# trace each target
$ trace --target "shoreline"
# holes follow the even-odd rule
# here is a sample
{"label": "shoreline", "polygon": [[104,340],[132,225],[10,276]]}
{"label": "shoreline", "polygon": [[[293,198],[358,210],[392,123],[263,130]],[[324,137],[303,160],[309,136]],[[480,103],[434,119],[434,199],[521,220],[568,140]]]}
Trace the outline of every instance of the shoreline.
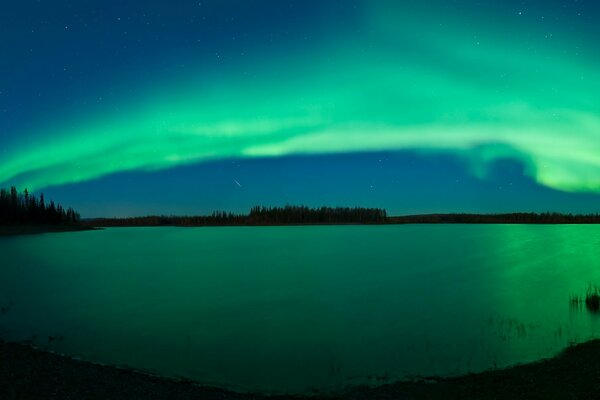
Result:
{"label": "shoreline", "polygon": [[74,232],[80,231],[99,230],[103,228],[97,227],[78,225],[23,225],[12,225],[10,226],[0,226],[0,237],[24,235],[31,235],[47,233]]}
{"label": "shoreline", "polygon": [[195,227],[208,226],[300,226],[323,225],[382,225],[405,224],[538,224],[543,225],[552,224],[600,224],[600,214],[588,214],[534,213],[521,212],[481,214],[465,213],[443,213],[389,216],[384,209],[350,208],[337,208],[325,207],[312,209],[305,207],[288,206],[281,208],[263,208],[255,207],[247,214],[237,214],[222,212],[216,212],[211,215],[180,216],[172,215],[153,215],[133,217],[108,218],[102,217],[90,218],[82,220],[82,225],[105,227],[130,227],[173,226]]}
{"label": "shoreline", "polygon": [[301,395],[239,393],[226,389],[199,385],[193,381],[172,379],[153,375],[131,369],[102,365],[65,356],[38,349],[25,344],[0,341],[0,398],[5,400],[28,399],[149,399],[204,399],[305,400],[421,399],[588,399],[600,392],[600,340],[596,339],[570,347],[553,358],[497,370],[446,378],[424,378],[419,381],[404,381],[376,387],[359,386],[332,393]]}
{"label": "shoreline", "polygon": [[348,226],[384,226],[407,225],[512,225],[599,225],[599,223],[581,223],[577,222],[569,223],[540,223],[498,222],[386,222],[384,223],[301,223],[273,224],[225,224],[203,225],[101,225],[63,226],[4,226],[0,225],[0,238],[5,237],[9,237],[50,233],[60,233],[103,230],[107,228],[212,228],[230,228],[283,227]]}
{"label": "shoreline", "polygon": [[100,218],[84,220],[81,224],[75,225],[0,225],[0,237],[6,237],[22,235],[31,235],[47,233],[76,232],[81,231],[102,230],[106,228],[142,228],[165,227],[190,228],[217,227],[289,227],[324,226],[380,226],[403,225],[595,225],[600,224],[600,214],[597,220],[573,220],[569,221],[557,220],[518,221],[500,218],[480,219],[481,215],[466,215],[444,214],[432,214],[430,215],[422,215],[395,217],[387,217],[386,221],[376,222],[256,222],[243,222],[203,223],[199,224],[191,223],[183,223],[178,220],[182,217],[174,217],[175,221],[168,223],[131,223],[118,219],[108,219]]}

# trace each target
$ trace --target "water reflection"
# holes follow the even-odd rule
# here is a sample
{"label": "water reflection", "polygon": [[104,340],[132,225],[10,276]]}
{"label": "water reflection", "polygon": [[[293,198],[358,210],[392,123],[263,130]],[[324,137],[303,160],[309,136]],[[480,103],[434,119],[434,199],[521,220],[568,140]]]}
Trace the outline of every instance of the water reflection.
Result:
{"label": "water reflection", "polygon": [[583,303],[574,308],[571,296],[584,292],[590,282],[600,282],[600,269],[595,267],[600,255],[600,226],[457,225],[415,226],[212,228],[130,228],[0,239],[0,252],[6,256],[0,274],[0,313],[1,336],[100,362],[122,365],[239,389],[304,391],[308,388],[334,388],[357,383],[377,384],[403,378],[473,372],[551,356],[571,344],[596,336],[598,320]]}

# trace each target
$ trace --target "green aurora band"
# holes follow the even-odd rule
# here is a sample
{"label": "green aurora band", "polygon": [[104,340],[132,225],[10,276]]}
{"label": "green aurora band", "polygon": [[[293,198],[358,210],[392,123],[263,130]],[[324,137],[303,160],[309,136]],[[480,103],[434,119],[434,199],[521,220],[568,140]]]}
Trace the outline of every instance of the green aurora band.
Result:
{"label": "green aurora band", "polygon": [[24,132],[0,164],[0,185],[7,183],[36,190],[50,186],[80,182],[123,171],[164,169],[180,165],[218,159],[387,150],[413,150],[427,152],[448,152],[468,160],[474,174],[485,176],[487,164],[499,158],[519,158],[526,166],[526,173],[542,185],[561,190],[600,192],[600,64],[593,48],[578,44],[577,34],[553,25],[531,28],[516,15],[495,18],[493,14],[466,19],[454,14],[432,19],[424,8],[407,13],[384,2],[370,4],[356,37],[323,39],[318,46],[237,63],[218,74],[202,73],[160,82],[148,89],[144,101],[127,100],[117,111],[81,119],[65,117],[39,132]]}

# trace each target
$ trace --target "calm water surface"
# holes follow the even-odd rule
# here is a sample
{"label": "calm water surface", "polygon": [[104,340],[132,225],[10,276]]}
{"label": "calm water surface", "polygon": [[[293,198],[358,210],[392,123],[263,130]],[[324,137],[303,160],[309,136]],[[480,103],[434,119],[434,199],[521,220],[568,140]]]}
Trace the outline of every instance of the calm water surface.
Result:
{"label": "calm water surface", "polygon": [[10,340],[33,340],[38,346],[99,362],[122,365],[237,389],[298,392],[313,388],[336,388],[355,383],[377,383],[419,375],[447,375],[504,366],[551,356],[572,343],[600,336],[600,318],[570,306],[570,295],[584,294],[590,284],[600,284],[600,226],[462,225],[401,225],[395,226],[237,227],[225,228],[119,228],[94,231],[0,238],[0,306],[14,304],[0,318],[0,336]]}

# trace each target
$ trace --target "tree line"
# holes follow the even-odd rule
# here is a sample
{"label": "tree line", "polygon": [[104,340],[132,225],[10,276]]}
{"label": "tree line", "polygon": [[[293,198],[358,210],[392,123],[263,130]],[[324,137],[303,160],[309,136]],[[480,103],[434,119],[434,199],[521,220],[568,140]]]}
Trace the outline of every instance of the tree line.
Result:
{"label": "tree line", "polygon": [[377,208],[347,207],[329,207],[311,208],[304,206],[267,207],[256,206],[251,208],[249,214],[238,214],[222,211],[215,211],[211,215],[178,217],[174,216],[155,216],[124,218],[101,218],[84,221],[87,226],[109,227],[114,226],[245,226],[278,225],[358,224],[600,224],[600,214],[586,214],[534,213],[476,214],[427,214],[389,217],[384,209]]}
{"label": "tree line", "polygon": [[230,226],[245,225],[249,226],[272,225],[349,224],[492,224],[600,224],[600,214],[591,214],[531,213],[477,214],[460,213],[454,214],[431,214],[400,216],[387,216],[385,209],[371,208],[326,207],[314,208],[302,206],[268,207],[255,206],[251,208],[249,214],[238,214],[221,211],[216,211],[207,216],[153,216],[122,218],[101,218],[84,221],[84,225],[102,227],[149,226]]}
{"label": "tree line", "polygon": [[154,216],[123,218],[102,218],[85,221],[86,225],[95,226],[115,227],[122,226],[217,226],[240,225],[291,225],[314,224],[374,224],[385,223],[387,215],[385,210],[376,208],[346,207],[330,207],[310,208],[306,206],[288,206],[281,207],[265,207],[257,206],[252,208],[248,214],[237,214],[221,211],[216,211],[207,216]]}
{"label": "tree line", "polygon": [[446,214],[430,214],[389,217],[385,209],[357,207],[312,207],[287,205],[283,207],[273,207],[255,206],[246,214],[217,211],[205,216],[153,216],[122,218],[101,218],[82,221],[79,214],[71,208],[66,209],[52,201],[47,203],[42,193],[38,196],[30,194],[26,189],[19,193],[14,186],[8,190],[0,188],[0,225],[24,225],[28,224],[57,225],[116,226],[218,226],[241,225],[291,225],[314,224],[400,224],[419,223],[514,224],[600,224],[600,214],[529,213],[479,214],[466,213]]}
{"label": "tree line", "polygon": [[248,220],[252,223],[261,224],[265,223],[286,224],[326,224],[341,223],[364,224],[385,223],[387,216],[387,212],[383,209],[375,208],[351,207],[330,207],[310,208],[306,206],[264,207],[255,206],[249,211]]}
{"label": "tree line", "polygon": [[22,192],[18,192],[14,186],[9,189],[0,189],[0,225],[25,225],[29,224],[50,225],[74,225],[80,223],[80,215],[70,207],[66,209],[52,201],[47,203],[42,193],[39,197],[29,193],[27,189]]}
{"label": "tree line", "polygon": [[84,225],[94,227],[116,227],[139,226],[215,226],[242,225],[246,225],[246,216],[240,214],[236,214],[219,211],[215,211],[211,215],[205,216],[149,216],[137,217],[115,218],[97,218],[82,221]]}
{"label": "tree line", "polygon": [[542,213],[514,213],[492,214],[469,214],[465,213],[449,214],[430,214],[406,216],[389,217],[387,222],[396,224],[413,223],[457,223],[480,224],[585,224],[596,224],[600,223],[600,214],[565,214],[553,212],[546,212]]}

